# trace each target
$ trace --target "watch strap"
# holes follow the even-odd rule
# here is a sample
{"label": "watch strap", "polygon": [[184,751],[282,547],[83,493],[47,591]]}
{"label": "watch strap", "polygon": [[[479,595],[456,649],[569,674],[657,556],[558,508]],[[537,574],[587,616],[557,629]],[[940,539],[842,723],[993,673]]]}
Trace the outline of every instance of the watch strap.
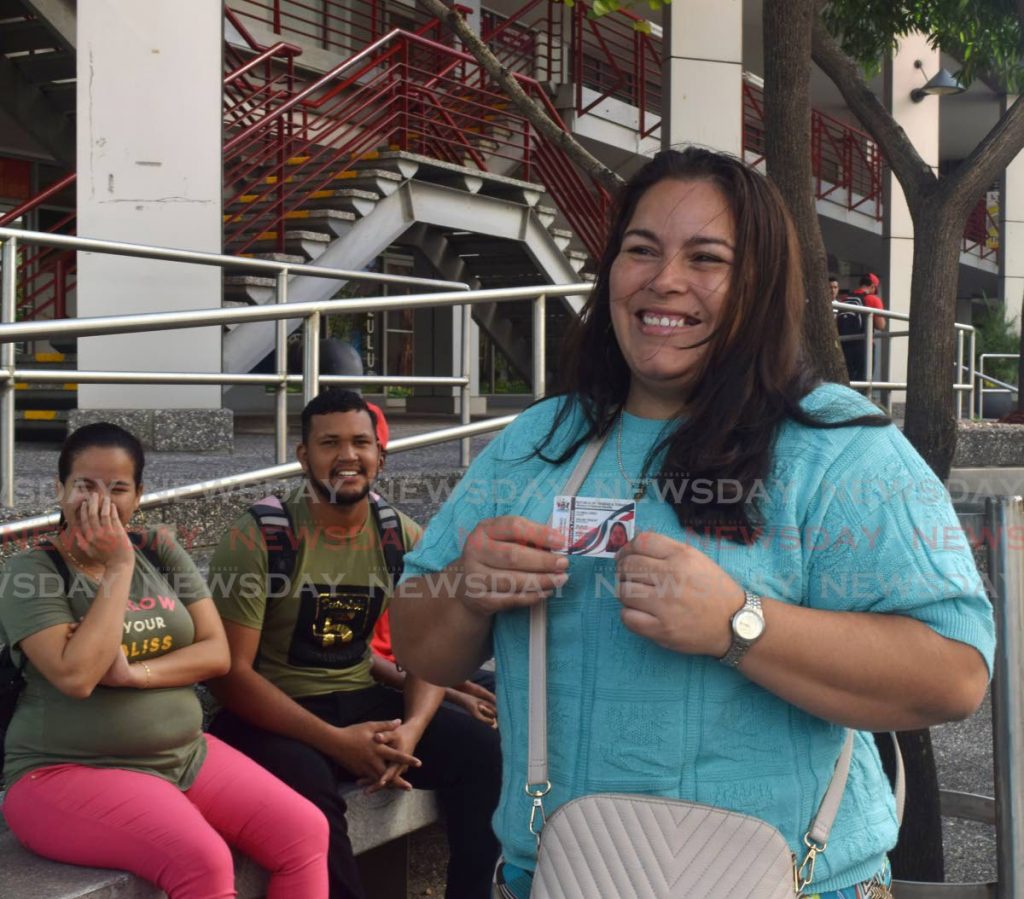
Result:
{"label": "watch strap", "polygon": [[750,640],[742,638],[736,633],[734,624],[736,616],[747,610],[753,610],[763,618],[761,598],[756,594],[750,591],[745,591],[745,603],[730,620],[730,626],[732,630],[732,641],[727,653],[718,660],[727,667],[735,668],[756,640]]}

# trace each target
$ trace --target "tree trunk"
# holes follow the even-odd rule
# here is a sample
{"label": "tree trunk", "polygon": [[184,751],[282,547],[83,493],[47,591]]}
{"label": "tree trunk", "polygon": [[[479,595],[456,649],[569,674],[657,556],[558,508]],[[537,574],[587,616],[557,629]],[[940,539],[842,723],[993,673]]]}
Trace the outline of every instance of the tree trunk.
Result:
{"label": "tree trunk", "polygon": [[782,194],[795,224],[802,252],[805,291],[808,299],[804,321],[803,343],[806,359],[824,380],[848,383],[848,375],[839,344],[828,288],[827,258],[812,188],[812,168],[810,152],[811,109],[809,87],[811,68],[811,26],[817,11],[817,0],[763,0],[764,78],[764,115],[767,172]]}
{"label": "tree trunk", "polygon": [[948,478],[956,445],[955,394],[953,387],[956,358],[956,340],[954,329],[958,283],[959,246],[957,228],[961,226],[965,217],[957,215],[950,201],[938,202],[928,196],[913,210],[914,228],[914,254],[910,306],[911,329],[909,337],[905,435],[941,480]]}

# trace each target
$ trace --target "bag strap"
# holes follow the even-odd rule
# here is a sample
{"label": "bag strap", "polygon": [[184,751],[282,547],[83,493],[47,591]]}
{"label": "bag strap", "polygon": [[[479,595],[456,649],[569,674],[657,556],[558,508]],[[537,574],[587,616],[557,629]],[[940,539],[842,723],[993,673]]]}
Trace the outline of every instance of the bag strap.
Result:
{"label": "bag strap", "polygon": [[[66,595],[70,589],[71,577],[67,564],[63,556],[53,542],[48,539],[39,544],[37,548],[46,553],[61,579],[64,592]],[[135,551],[142,554],[156,570],[164,574],[168,571],[157,551],[146,539],[144,534],[131,530],[128,535]]]}
{"label": "bag strap", "polygon": [[397,512],[384,497],[372,491],[369,497],[371,510],[378,533],[387,571],[390,575],[392,591],[396,587],[404,571],[404,557],[406,550],[400,517]]}
{"label": "bag strap", "polygon": [[[544,814],[542,799],[550,790],[547,762],[547,721],[546,602],[542,601],[530,607],[529,664],[528,768],[525,792],[534,799],[529,828],[539,841],[539,831],[535,827],[538,813],[543,823]],[[846,737],[832,777],[804,839],[809,851],[798,871],[801,880],[807,874],[804,886],[811,883],[816,855],[824,852],[846,784],[853,749],[854,731],[847,728]],[[609,435],[610,432],[589,442],[560,495],[572,496],[578,492]],[[892,736],[897,760],[897,782],[895,788],[898,820],[902,821],[905,790],[905,777],[902,758],[894,732]]]}
{"label": "bag strap", "polygon": [[[255,519],[260,530],[267,550],[267,576],[275,575],[290,579],[296,570],[298,553],[293,522],[286,505],[276,495],[268,495],[249,508],[249,512]],[[404,571],[405,542],[400,518],[394,507],[375,491],[369,495],[371,512],[380,541],[386,567],[392,583],[392,589],[398,583]]]}

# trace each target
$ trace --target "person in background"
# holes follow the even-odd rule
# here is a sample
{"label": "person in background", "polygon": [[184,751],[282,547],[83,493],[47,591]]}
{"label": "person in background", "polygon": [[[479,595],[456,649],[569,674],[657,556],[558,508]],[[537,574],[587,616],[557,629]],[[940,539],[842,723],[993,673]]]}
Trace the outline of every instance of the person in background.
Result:
{"label": "person in background", "polygon": [[[887,853],[897,841],[896,805],[870,731],[920,728],[973,714],[985,695],[994,652],[993,615],[969,548],[961,542],[939,546],[907,537],[959,529],[942,484],[897,429],[864,398],[844,386],[816,381],[800,351],[805,296],[798,240],[777,188],[738,159],[698,148],[661,152],[634,176],[621,194],[595,283],[564,361],[567,379],[562,392],[527,409],[482,451],[406,560],[405,579],[394,596],[392,627],[398,661],[435,683],[457,683],[494,652],[505,775],[495,826],[504,856],[496,875],[496,896],[528,898],[537,851],[527,779],[529,607],[547,603],[549,661],[547,734],[550,790],[542,801],[547,815],[578,796],[603,792],[641,793],[700,802],[759,817],[782,832],[798,862],[808,854],[804,836],[850,729],[854,731],[852,765],[830,837],[802,894],[831,898],[890,896]],[[565,554],[562,534],[550,526],[556,499],[587,446],[604,440],[578,495],[604,502],[635,502],[635,536],[612,559]]]}
{"label": "person in background", "polygon": [[291,570],[271,576],[269,542],[250,509],[226,532],[210,563],[210,578],[231,651],[231,670],[209,686],[223,707],[210,729],[276,774],[325,812],[330,826],[329,873],[331,899],[362,899],[366,896],[348,835],[343,785],[360,783],[369,790],[422,788],[436,790],[445,817],[450,851],[446,892],[448,899],[485,899],[499,849],[490,822],[500,789],[500,747],[496,732],[467,715],[441,707],[445,691],[406,671],[402,693],[374,682],[370,637],[392,591],[384,539],[412,547],[421,531],[411,519],[388,507],[393,525],[385,529],[383,508],[371,490],[384,462],[375,416],[360,395],[344,390],[326,390],[308,403],[302,414],[302,440],[296,451],[305,475],[302,485],[279,506],[278,522],[288,521],[289,536],[277,533],[274,544],[296,547]]}
{"label": "person in background", "polygon": [[137,550],[126,529],[142,495],[143,449],[134,435],[111,423],[96,423],[77,429],[61,448],[57,477],[62,526],[54,541],[10,559],[0,580],[0,633],[27,661],[24,671],[27,684],[18,701],[6,738],[4,817],[20,843],[41,856],[73,864],[128,870],[157,885],[173,899],[224,899],[235,896],[232,846],[255,859],[270,875],[267,896],[275,899],[327,897],[327,821],[316,807],[244,755],[201,731],[202,715],[195,682],[223,674],[230,664],[226,638],[207,586],[191,559],[164,528],[140,534],[146,552]]}

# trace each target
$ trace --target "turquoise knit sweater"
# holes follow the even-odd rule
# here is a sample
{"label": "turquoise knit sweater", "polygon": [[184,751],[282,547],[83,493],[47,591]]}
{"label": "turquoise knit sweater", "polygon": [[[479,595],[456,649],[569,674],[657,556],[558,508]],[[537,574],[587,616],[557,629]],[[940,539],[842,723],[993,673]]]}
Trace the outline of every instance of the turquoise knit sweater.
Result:
{"label": "turquoise knit sweater", "polygon": [[[802,838],[827,785],[844,737],[844,729],[797,709],[711,658],[674,653],[625,630],[614,593],[614,561],[573,557],[564,594],[549,601],[549,744],[551,792],[545,803],[547,814],[573,797],[596,792],[638,792],[687,799],[737,810],[764,819],[779,829],[802,859]],[[683,532],[670,505],[649,493],[638,505],[636,525],[698,546],[745,588],[779,600],[826,610],[867,610],[918,617],[944,636],[976,646],[991,668],[995,640],[991,611],[971,555],[941,484],[895,427],[816,429],[788,423],[778,433],[772,470],[761,494],[766,530],[752,547]],[[544,523],[576,460],[556,467],[528,454],[550,429],[559,400],[548,400],[524,412],[479,456],[405,561],[405,578],[440,570],[459,556],[463,539],[481,519],[517,514]],[[493,823],[507,861],[528,871],[534,867],[535,842],[528,830],[530,800],[526,795],[528,614],[521,610],[496,616],[493,632],[503,756],[503,791]],[[825,855],[818,858],[814,890],[827,891],[864,881],[878,870],[897,835],[894,802],[870,734],[857,733],[849,780]],[[829,383],[806,397],[803,407],[820,418],[841,421],[876,409],[849,389]],[[600,453],[579,495],[621,498],[632,494],[618,467],[614,434]],[[622,461],[634,481],[650,446],[660,437],[665,422],[625,416]],[[563,446],[583,418],[576,409]],[[688,490],[716,489],[692,483]]]}

